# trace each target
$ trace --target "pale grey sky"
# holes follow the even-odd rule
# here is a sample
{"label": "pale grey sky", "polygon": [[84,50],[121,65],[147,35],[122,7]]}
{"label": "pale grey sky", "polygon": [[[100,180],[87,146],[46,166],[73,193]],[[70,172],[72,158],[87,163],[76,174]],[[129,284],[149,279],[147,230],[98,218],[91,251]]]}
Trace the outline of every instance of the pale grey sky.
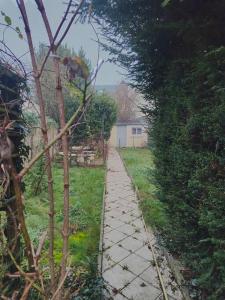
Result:
{"label": "pale grey sky", "polygon": [[[90,24],[77,24],[72,26],[67,36],[64,41],[67,45],[77,51],[82,46],[91,62],[93,67],[96,65],[97,57],[97,44],[92,40],[96,40],[96,36]],[[47,38],[39,12],[36,7],[34,0],[26,0],[26,4],[35,47],[38,47],[39,43],[42,42],[47,43]],[[102,66],[102,68],[98,75],[97,84],[118,84],[124,77],[119,73],[124,73],[124,71],[114,64],[107,62]],[[55,30],[65,10],[65,5],[62,4],[64,0],[43,0],[53,29]],[[22,21],[20,18],[20,14],[16,5],[16,0],[0,0],[0,10],[4,12],[11,17],[14,27],[19,26],[22,32],[24,31]],[[17,35],[9,29],[5,35],[5,40],[7,44],[14,52],[18,56],[22,55],[29,49],[25,40],[20,40]],[[109,55],[101,50],[100,57],[106,61]],[[22,58],[29,68],[29,53]],[[3,18],[0,14],[0,22],[3,22]],[[0,38],[2,35],[1,28],[0,30]]]}

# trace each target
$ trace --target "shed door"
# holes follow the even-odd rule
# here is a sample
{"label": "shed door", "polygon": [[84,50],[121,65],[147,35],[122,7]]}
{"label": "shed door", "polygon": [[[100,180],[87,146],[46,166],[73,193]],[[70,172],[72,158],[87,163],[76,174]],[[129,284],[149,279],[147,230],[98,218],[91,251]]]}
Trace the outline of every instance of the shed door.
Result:
{"label": "shed door", "polygon": [[127,130],[126,126],[117,126],[117,146],[120,147],[126,147],[127,145]]}

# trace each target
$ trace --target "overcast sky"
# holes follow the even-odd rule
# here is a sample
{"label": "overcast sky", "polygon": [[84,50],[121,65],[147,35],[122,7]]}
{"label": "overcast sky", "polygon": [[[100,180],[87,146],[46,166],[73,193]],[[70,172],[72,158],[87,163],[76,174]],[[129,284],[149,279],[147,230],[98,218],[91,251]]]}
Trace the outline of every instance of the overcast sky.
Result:
{"label": "overcast sky", "polygon": [[[64,41],[67,45],[77,51],[81,47],[83,47],[86,53],[87,57],[91,60],[92,66],[96,66],[97,56],[97,51],[96,36],[93,30],[89,24],[77,24],[72,26],[67,36]],[[26,0],[27,10],[32,32],[35,47],[38,47],[40,42],[47,43],[47,38],[39,12],[36,7],[34,0]],[[97,84],[117,84],[124,78],[121,74],[125,72],[112,63],[106,62],[99,73],[97,80]],[[51,24],[54,32],[57,26],[60,21],[65,10],[65,5],[62,4],[64,0],[43,0]],[[19,26],[22,32],[24,30],[18,9],[16,5],[16,0],[0,0],[0,10],[4,12],[11,17],[14,27]],[[9,29],[5,35],[5,41],[18,57],[29,51],[25,38],[24,40],[20,40],[17,35],[10,30]],[[25,64],[29,65],[29,53],[22,58]],[[106,52],[101,51],[100,57],[105,60],[109,58]],[[3,18],[0,14],[0,22],[4,21]]]}

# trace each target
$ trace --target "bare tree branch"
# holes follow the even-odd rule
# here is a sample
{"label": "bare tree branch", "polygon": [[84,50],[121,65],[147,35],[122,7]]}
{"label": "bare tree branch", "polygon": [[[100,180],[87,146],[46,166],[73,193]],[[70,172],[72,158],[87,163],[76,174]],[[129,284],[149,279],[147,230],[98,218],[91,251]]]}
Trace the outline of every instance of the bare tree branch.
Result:
{"label": "bare tree branch", "polygon": [[[43,295],[44,295],[44,291],[37,285],[33,282],[33,278],[32,280],[29,275],[27,275],[17,263],[12,253],[8,248],[7,250],[8,252],[10,257],[12,260],[14,264],[18,270],[20,275],[22,275],[27,281],[32,282],[33,287],[39,292]],[[35,276],[35,273],[33,273],[34,275],[32,276]]]}
{"label": "bare tree branch", "polygon": [[29,292],[31,288],[34,283],[34,280],[32,280],[32,281],[28,283],[27,281],[27,285],[26,283],[25,288],[21,297],[20,300],[27,300],[29,296]]}
{"label": "bare tree branch", "polygon": [[72,17],[69,23],[68,24],[66,29],[62,35],[62,36],[56,45],[56,50],[63,41],[68,32],[74,21],[76,17],[79,13],[80,10],[82,6],[85,1],[86,0],[80,0],[80,2],[77,7],[75,12],[74,12]]}
{"label": "bare tree branch", "polygon": [[[53,49],[57,50],[57,49],[62,42],[69,30],[74,20],[78,14],[80,9],[82,5],[85,0],[81,0],[81,1],[75,12],[74,12],[72,17],[66,29],[58,43],[55,46],[55,42],[66,19],[68,15],[70,8],[72,4],[72,0],[70,0],[67,7],[66,11],[58,27],[54,36],[53,38],[52,35],[49,35],[49,29],[48,31],[48,35],[51,42],[47,53],[44,59],[40,68],[38,76],[40,77],[43,71],[45,65],[50,54]],[[35,0],[36,3],[40,12],[43,16],[46,20],[47,18],[47,16],[44,7],[44,5],[42,0]]]}
{"label": "bare tree branch", "polygon": [[37,261],[40,257],[41,252],[44,245],[45,241],[47,237],[47,233],[49,232],[45,231],[45,233],[44,231],[40,239],[38,247],[35,254],[35,258]]}
{"label": "bare tree branch", "polygon": [[[50,54],[52,50],[55,45],[54,44],[63,25],[66,20],[66,18],[69,12],[72,2],[72,0],[70,0],[69,4],[68,5],[65,13],[62,19],[60,24],[59,25],[53,38],[53,40],[44,59],[39,72],[39,77],[40,77],[43,71],[45,65]],[[36,3],[41,14],[46,12],[45,11],[44,6],[42,0],[35,0]]]}
{"label": "bare tree branch", "polygon": [[70,271],[70,267],[69,265],[68,269],[64,275],[64,276],[61,281],[59,285],[52,298],[50,299],[52,300],[56,299],[56,298],[60,292],[67,277]]}

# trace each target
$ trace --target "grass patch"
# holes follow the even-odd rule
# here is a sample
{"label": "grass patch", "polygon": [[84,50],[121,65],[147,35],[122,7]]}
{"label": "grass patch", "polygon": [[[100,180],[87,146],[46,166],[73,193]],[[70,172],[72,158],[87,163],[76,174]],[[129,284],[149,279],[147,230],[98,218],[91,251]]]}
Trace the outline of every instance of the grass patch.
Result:
{"label": "grass patch", "polygon": [[[96,268],[99,242],[102,204],[102,198],[104,186],[104,180],[105,170],[103,167],[95,168],[83,168],[75,167],[70,169],[70,216],[71,234],[69,240],[70,254],[73,266],[77,267],[81,266],[85,271],[89,272],[91,268]],[[47,190],[43,191],[37,196],[32,196],[29,186],[30,181],[26,180],[27,190],[25,195],[26,203],[26,220],[31,238],[36,243],[41,233],[48,228],[48,205]],[[55,211],[57,212],[55,218],[56,223],[55,257],[56,263],[59,264],[62,253],[62,241],[60,232],[63,219],[63,169],[59,167],[55,166],[53,171],[55,198]],[[47,249],[42,262],[47,265]]]}
{"label": "grass patch", "polygon": [[157,199],[157,194],[158,190],[154,181],[154,168],[153,155],[149,149],[127,148],[125,149],[120,149],[120,153],[127,168],[129,174],[132,178],[139,191],[140,197],[141,199],[140,206],[144,216],[146,223],[151,226],[160,230],[164,230],[168,223],[168,218],[166,212],[166,205]]}

